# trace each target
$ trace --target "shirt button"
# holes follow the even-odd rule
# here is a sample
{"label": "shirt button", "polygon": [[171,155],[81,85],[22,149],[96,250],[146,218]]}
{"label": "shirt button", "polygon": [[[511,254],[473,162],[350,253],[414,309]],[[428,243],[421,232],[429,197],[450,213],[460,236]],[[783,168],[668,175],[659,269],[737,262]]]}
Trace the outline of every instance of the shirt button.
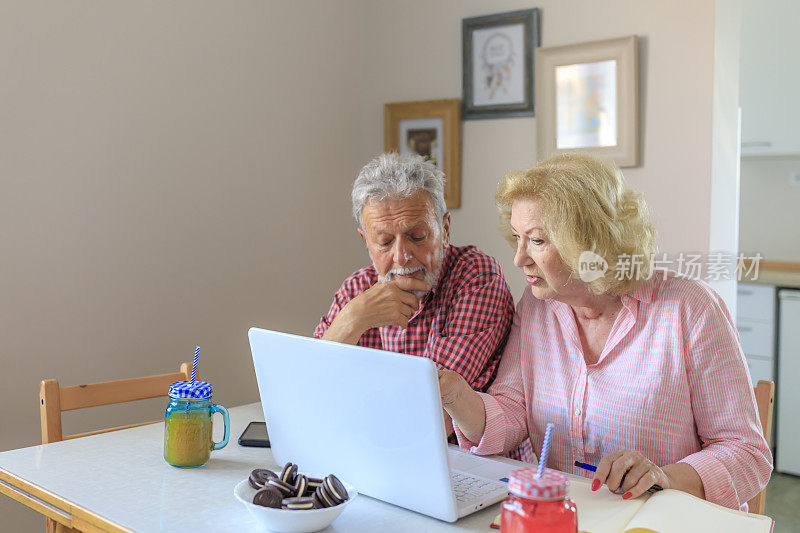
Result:
{"label": "shirt button", "polygon": [[574,412],[575,416],[580,416],[581,412],[582,411],[578,408],[577,410],[576,408]]}

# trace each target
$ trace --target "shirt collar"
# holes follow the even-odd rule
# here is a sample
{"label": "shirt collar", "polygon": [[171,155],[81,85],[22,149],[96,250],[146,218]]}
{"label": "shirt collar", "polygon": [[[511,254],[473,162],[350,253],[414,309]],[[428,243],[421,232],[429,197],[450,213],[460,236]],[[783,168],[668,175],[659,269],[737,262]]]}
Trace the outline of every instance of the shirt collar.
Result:
{"label": "shirt collar", "polygon": [[441,286],[442,281],[446,276],[446,274],[451,268],[455,258],[455,254],[453,251],[453,246],[449,244],[445,246],[442,263],[438,277],[434,285],[428,293],[423,298],[421,303],[420,310],[437,294]]}
{"label": "shirt collar", "polygon": [[[621,298],[624,306],[630,299],[633,299],[645,303],[649,303],[652,301],[652,297],[654,290],[654,283],[652,278],[641,281],[630,293],[622,295]],[[560,306],[558,305],[569,306],[565,304],[554,299],[546,299],[547,303],[554,306]]]}
{"label": "shirt collar", "polygon": [[654,289],[654,284],[652,279],[648,279],[643,281],[642,281],[629,293],[622,298],[629,297],[645,303],[651,303]]}

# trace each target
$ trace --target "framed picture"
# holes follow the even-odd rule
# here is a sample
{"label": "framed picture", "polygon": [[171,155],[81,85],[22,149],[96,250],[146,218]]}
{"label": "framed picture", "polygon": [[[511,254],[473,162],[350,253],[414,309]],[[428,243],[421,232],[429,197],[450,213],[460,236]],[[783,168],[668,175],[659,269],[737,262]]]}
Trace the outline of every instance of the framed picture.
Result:
{"label": "framed picture", "polygon": [[539,44],[539,10],[535,8],[485,16],[463,19],[462,24],[463,74],[463,115],[465,119],[495,118],[534,115],[534,93],[533,88],[534,72],[533,51]]}
{"label": "framed picture", "polygon": [[384,107],[384,147],[387,152],[396,151],[402,154],[415,153],[426,157],[445,173],[445,200],[448,208],[460,208],[461,124],[461,102],[458,98],[426,101],[387,103]]}
{"label": "framed picture", "polygon": [[535,89],[537,105],[537,146],[539,159],[571,151],[583,152],[611,159],[620,167],[639,166],[638,89],[638,52],[636,35],[622,38],[557,47],[540,48],[535,51],[536,78]]}

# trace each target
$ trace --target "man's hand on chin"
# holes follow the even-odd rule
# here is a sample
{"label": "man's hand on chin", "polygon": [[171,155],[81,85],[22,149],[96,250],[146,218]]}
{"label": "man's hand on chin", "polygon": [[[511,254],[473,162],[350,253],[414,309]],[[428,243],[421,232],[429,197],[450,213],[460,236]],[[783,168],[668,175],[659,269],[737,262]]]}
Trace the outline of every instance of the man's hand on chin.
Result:
{"label": "man's hand on chin", "polygon": [[356,344],[364,332],[369,329],[389,325],[396,325],[406,329],[409,320],[419,308],[420,300],[411,291],[427,292],[432,289],[426,282],[413,278],[398,278],[391,281],[377,283],[354,298],[343,307],[321,339],[350,344]]}

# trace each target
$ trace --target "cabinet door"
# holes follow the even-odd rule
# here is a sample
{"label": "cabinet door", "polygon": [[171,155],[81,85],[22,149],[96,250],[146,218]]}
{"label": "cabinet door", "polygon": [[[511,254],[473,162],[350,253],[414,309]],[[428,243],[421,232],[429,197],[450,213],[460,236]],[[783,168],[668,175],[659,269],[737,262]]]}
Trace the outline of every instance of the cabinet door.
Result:
{"label": "cabinet door", "polygon": [[742,5],[740,55],[740,86],[742,155],[800,154],[800,108],[797,104],[797,88],[800,84],[800,56],[796,52],[800,47],[800,34],[797,30],[797,24],[800,19],[800,2],[781,0],[743,0]]}
{"label": "cabinet door", "polygon": [[758,356],[762,358],[773,359],[774,349],[774,331],[772,323],[768,323],[752,321],[742,319],[738,321],[737,326],[741,338],[742,348],[746,356]]}
{"label": "cabinet door", "polygon": [[764,322],[774,322],[775,308],[775,286],[755,283],[739,283],[737,287],[737,322],[741,319],[756,320]]}
{"label": "cabinet door", "polygon": [[774,381],[773,376],[773,361],[771,360],[757,358],[751,357],[747,357],[746,360],[753,387],[755,387],[759,380]]}

